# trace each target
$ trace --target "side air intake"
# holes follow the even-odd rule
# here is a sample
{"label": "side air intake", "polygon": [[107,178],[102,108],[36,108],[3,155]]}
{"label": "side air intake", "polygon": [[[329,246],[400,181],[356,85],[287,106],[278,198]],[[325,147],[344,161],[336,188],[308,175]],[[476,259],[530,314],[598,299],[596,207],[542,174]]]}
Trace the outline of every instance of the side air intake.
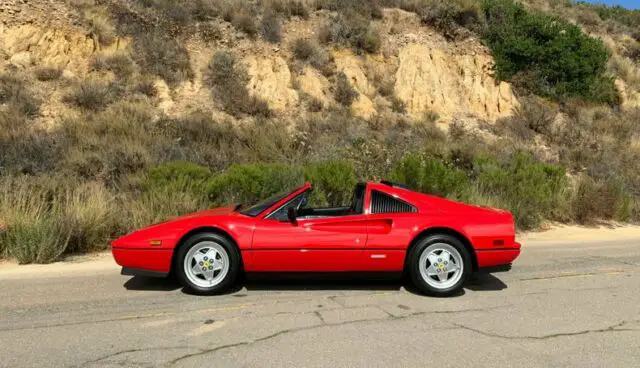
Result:
{"label": "side air intake", "polygon": [[376,191],[372,191],[371,208],[371,212],[375,214],[378,213],[408,213],[417,212],[415,207],[401,200],[392,197],[386,194]]}

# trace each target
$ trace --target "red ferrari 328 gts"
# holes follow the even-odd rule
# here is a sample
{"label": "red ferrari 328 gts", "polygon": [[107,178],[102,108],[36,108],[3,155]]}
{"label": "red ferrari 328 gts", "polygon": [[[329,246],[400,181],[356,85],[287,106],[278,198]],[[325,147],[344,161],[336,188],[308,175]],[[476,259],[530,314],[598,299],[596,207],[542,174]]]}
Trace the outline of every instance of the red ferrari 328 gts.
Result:
{"label": "red ferrari 328 gts", "polygon": [[464,204],[412,191],[398,184],[384,182],[356,184],[351,205],[332,208],[306,208],[307,202],[312,189],[309,183],[288,193],[278,195],[246,208],[240,206],[202,211],[139,230],[115,240],[112,245],[113,256],[125,275],[164,276],[173,271],[184,285],[197,293],[212,294],[221,292],[230,286],[241,272],[405,272],[420,291],[433,295],[449,295],[461,289],[465,281],[472,272],[479,270],[497,271],[510,269],[511,263],[520,253],[520,244],[515,241],[515,229],[512,214],[506,211]]}

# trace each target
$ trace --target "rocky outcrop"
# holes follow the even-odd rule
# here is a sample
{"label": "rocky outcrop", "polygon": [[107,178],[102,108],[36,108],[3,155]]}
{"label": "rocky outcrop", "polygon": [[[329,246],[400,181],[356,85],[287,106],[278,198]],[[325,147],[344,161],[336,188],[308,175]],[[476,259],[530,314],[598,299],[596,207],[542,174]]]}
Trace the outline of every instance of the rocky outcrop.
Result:
{"label": "rocky outcrop", "polygon": [[375,90],[368,80],[364,72],[360,59],[353,54],[350,50],[340,50],[333,53],[337,69],[345,74],[353,87],[358,91],[359,95],[356,100],[352,103],[351,109],[353,114],[365,119],[370,119],[376,112],[375,107],[369,96],[373,94]]}
{"label": "rocky outcrop", "polygon": [[510,85],[504,82],[497,82],[490,73],[493,64],[491,56],[479,54],[462,55],[450,54],[438,49],[433,49],[424,45],[410,44],[400,50],[399,57],[399,66],[396,74],[395,93],[406,104],[408,112],[417,117],[428,111],[432,111],[444,118],[467,115],[476,116],[484,119],[491,120],[511,114],[512,108],[518,104]]}
{"label": "rocky outcrop", "polygon": [[296,106],[299,99],[298,93],[291,87],[291,73],[285,60],[277,56],[258,56],[250,55],[244,59],[250,79],[247,86],[248,92],[263,99],[268,103],[270,108],[282,111]]}
{"label": "rocky outcrop", "polygon": [[297,80],[300,90],[321,102],[323,106],[327,106],[331,99],[330,90],[330,83],[322,74],[315,69],[310,67],[305,67],[303,70],[301,75],[297,77]]}
{"label": "rocky outcrop", "polygon": [[10,55],[9,64],[22,69],[32,66],[44,66],[65,69],[74,73],[86,73],[90,58],[97,50],[112,51],[126,48],[128,41],[124,39],[118,39],[110,46],[101,48],[92,38],[81,32],[51,28],[42,28],[28,24],[12,28],[0,27],[0,49],[5,55]]}

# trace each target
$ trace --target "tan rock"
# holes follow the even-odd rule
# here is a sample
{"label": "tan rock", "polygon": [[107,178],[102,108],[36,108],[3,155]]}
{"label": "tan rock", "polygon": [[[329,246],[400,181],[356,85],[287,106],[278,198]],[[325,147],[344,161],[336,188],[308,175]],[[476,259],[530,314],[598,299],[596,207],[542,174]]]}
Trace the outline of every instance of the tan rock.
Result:
{"label": "tan rock", "polygon": [[31,53],[27,51],[21,51],[23,52],[14,53],[16,54],[12,55],[9,61],[11,65],[18,67],[23,69],[29,67],[31,64]]}
{"label": "tan rock", "polygon": [[300,90],[320,101],[324,105],[326,106],[330,100],[330,83],[324,76],[315,69],[310,67],[306,67],[297,79],[300,87]]}
{"label": "tan rock", "polygon": [[427,111],[433,111],[445,119],[455,116],[473,115],[490,120],[505,116],[510,115],[513,107],[519,105],[509,84],[496,82],[490,73],[493,61],[489,55],[455,55],[446,53],[439,49],[432,49],[424,45],[410,44],[400,50],[399,59],[399,65],[396,75],[395,92],[398,98],[406,103],[408,112],[415,117],[420,117]]}
{"label": "tan rock", "polygon": [[82,33],[52,29],[44,29],[28,24],[17,27],[0,29],[0,49],[8,55],[16,55],[28,51],[30,55],[30,63],[37,65],[45,65],[60,68],[70,67],[75,70],[81,69],[86,70],[88,58],[92,55],[95,49],[93,41]]}
{"label": "tan rock", "polygon": [[250,93],[263,99],[268,103],[270,108],[277,110],[283,110],[294,107],[298,102],[298,93],[291,86],[291,74],[287,64],[284,59],[278,56],[257,56],[251,55],[244,59],[247,66],[247,71],[250,78],[247,88]]}
{"label": "tan rock", "polygon": [[364,72],[361,60],[353,54],[351,50],[340,50],[333,53],[338,72],[339,71],[344,72],[350,82],[360,93],[364,93],[366,95],[370,95],[374,92],[374,88],[369,82]]}
{"label": "tan rock", "polygon": [[351,106],[351,111],[353,115],[360,117],[366,120],[370,119],[374,115],[376,114],[376,110],[374,105],[372,101],[366,96],[361,93],[358,98],[354,100]]}

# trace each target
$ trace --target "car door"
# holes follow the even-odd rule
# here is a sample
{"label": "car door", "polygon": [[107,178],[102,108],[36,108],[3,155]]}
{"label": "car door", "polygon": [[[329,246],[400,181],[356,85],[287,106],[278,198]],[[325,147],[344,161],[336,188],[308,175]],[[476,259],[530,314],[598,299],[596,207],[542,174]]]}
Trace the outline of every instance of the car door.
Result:
{"label": "car door", "polygon": [[363,254],[367,239],[367,218],[365,214],[350,214],[333,217],[307,218],[300,218],[293,222],[282,218],[275,218],[268,215],[256,221],[251,249],[250,266],[249,271],[329,272],[348,271],[355,271],[363,269]]}

